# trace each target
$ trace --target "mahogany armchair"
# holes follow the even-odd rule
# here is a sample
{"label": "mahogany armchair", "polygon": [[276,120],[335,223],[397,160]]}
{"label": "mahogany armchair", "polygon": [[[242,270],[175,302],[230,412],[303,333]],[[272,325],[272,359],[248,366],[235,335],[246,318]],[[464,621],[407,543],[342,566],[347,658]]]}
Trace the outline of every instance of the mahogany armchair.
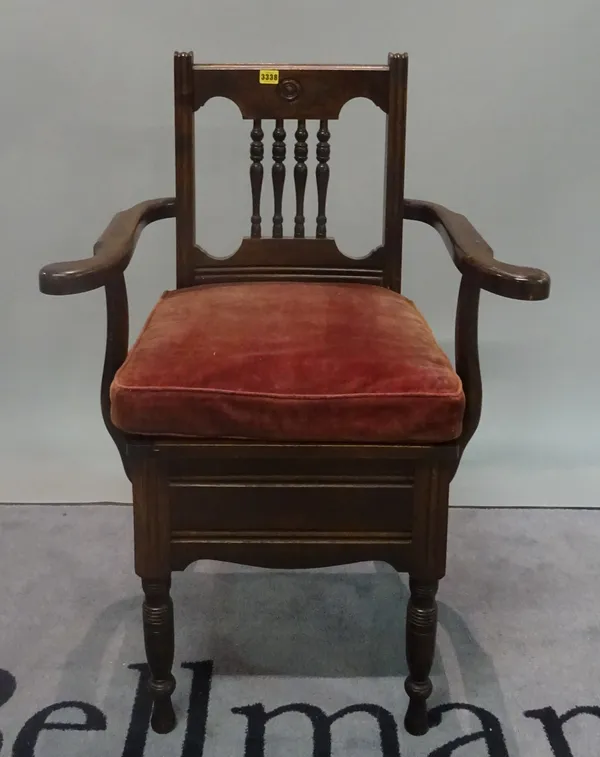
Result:
{"label": "mahogany armchair", "polygon": [[[107,338],[100,397],[104,422],[116,444],[133,488],[135,568],[144,589],[143,622],[153,701],[152,728],[166,733],[176,724],[172,705],[174,640],[170,574],[204,557],[267,567],[294,568],[380,560],[409,575],[410,591],[406,623],[408,709],[404,725],[411,734],[425,734],[436,629],[436,590],[445,572],[449,484],[479,421],[482,397],[477,340],[480,289],[522,301],[546,299],[550,280],[544,271],[500,263],[467,219],[436,204],[403,198],[407,56],[390,54],[387,66],[316,66],[194,65],[192,53],[175,54],[175,89],[176,197],[146,201],[116,215],[97,243],[90,259],[45,266],[40,273],[40,291],[58,296],[106,288]],[[360,260],[345,257],[327,232],[326,203],[330,152],[328,120],[336,119],[347,100],[366,96],[387,114],[385,215],[382,244]],[[251,232],[233,256],[216,260],[197,244],[195,232],[194,115],[214,95],[232,99],[250,125]],[[403,220],[423,221],[437,229],[462,277],[458,295],[454,369],[414,304],[400,294]],[[129,347],[127,297],[124,273],[144,226],[170,216],[176,219],[177,289],[162,296],[134,345]],[[271,238],[264,238],[260,213],[264,150],[264,119],[273,119],[272,172],[274,207]],[[295,120],[293,186],[297,198],[292,237],[283,235],[282,199],[285,179],[286,119]],[[315,237],[308,236],[304,211],[310,121],[315,120],[317,209]]]}

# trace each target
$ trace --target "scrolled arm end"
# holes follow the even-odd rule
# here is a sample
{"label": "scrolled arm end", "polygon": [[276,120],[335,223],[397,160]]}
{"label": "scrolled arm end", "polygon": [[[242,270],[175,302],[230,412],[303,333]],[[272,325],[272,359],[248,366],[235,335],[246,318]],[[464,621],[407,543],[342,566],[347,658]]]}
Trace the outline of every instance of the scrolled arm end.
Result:
{"label": "scrolled arm end", "polygon": [[546,299],[549,295],[550,287],[550,277],[546,272],[540,269],[503,263],[495,259],[492,249],[466,217],[435,203],[413,200],[405,200],[405,217],[410,220],[418,220],[435,228],[441,235],[456,266],[463,275],[468,276],[482,289],[508,298],[533,301]]}
{"label": "scrolled arm end", "polygon": [[[107,279],[108,269],[93,257],[88,259],[48,264],[39,271],[39,289],[43,294],[54,295],[70,295],[90,291],[104,285]],[[115,267],[111,266],[110,270],[111,276],[115,271]]]}
{"label": "scrolled arm end", "polygon": [[157,220],[175,216],[175,198],[161,198],[140,203],[115,215],[108,226],[94,246],[94,255],[86,259],[55,263],[44,266],[39,273],[39,288],[42,293],[52,295],[67,295],[90,291],[105,285],[116,275],[125,270],[131,258],[139,235],[145,226]]}
{"label": "scrolled arm end", "polygon": [[550,291],[550,276],[544,271],[540,269],[503,263],[494,259],[480,261],[465,255],[462,269],[463,273],[468,274],[470,269],[479,280],[481,288],[498,295],[513,299],[529,301],[537,301],[547,299]]}

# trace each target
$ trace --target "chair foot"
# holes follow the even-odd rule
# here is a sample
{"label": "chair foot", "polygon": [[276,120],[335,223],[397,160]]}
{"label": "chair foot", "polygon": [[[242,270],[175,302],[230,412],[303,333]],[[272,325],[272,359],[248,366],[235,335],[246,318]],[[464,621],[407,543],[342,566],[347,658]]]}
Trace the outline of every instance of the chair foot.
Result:
{"label": "chair foot", "polygon": [[[429,729],[428,713],[425,699],[410,698],[404,722],[405,729],[410,735],[417,736],[425,735]],[[408,696],[415,696],[414,692]]]}
{"label": "chair foot", "polygon": [[159,734],[166,734],[172,731],[176,725],[176,718],[170,695],[160,699],[155,699],[153,706],[151,721],[151,727],[153,731]]}
{"label": "chair foot", "polygon": [[158,580],[141,580],[145,596],[143,607],[144,638],[147,658],[150,671],[149,689],[153,703],[151,726],[155,732],[163,734],[172,731],[176,724],[176,720],[171,699],[175,686],[175,680],[171,672],[174,658],[174,643],[173,610],[170,594],[170,578]]}
{"label": "chair foot", "polygon": [[432,685],[429,675],[433,662],[437,624],[437,608],[435,598],[439,581],[424,581],[410,577],[411,596],[408,605],[406,624],[406,652],[409,674],[405,682],[405,688],[410,700],[405,719],[405,727],[408,733],[417,736],[426,734],[429,728],[428,715],[426,702],[432,691]]}

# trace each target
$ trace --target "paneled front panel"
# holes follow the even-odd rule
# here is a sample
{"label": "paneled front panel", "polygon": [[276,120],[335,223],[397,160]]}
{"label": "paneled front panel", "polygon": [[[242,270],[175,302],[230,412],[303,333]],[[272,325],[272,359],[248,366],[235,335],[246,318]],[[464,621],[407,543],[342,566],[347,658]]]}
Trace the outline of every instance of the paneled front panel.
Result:
{"label": "paneled front panel", "polygon": [[251,538],[270,533],[292,537],[313,535],[324,538],[361,536],[373,538],[405,538],[411,532],[413,489],[411,483],[324,483],[284,482],[264,483],[245,478],[230,480],[225,483],[180,480],[170,482],[169,492],[172,532],[181,534],[185,532],[219,532]]}

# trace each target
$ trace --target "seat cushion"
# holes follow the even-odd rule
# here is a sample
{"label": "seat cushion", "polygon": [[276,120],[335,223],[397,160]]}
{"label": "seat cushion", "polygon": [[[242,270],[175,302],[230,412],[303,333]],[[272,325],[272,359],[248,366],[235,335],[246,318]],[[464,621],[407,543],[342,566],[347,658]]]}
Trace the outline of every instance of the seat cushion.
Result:
{"label": "seat cushion", "polygon": [[156,305],[122,367],[118,370],[111,388],[112,420],[119,429],[136,434],[289,441],[369,442],[445,442],[459,437],[465,403],[461,382],[424,319],[411,301],[389,290],[374,285],[290,282],[210,284],[166,293]]}

